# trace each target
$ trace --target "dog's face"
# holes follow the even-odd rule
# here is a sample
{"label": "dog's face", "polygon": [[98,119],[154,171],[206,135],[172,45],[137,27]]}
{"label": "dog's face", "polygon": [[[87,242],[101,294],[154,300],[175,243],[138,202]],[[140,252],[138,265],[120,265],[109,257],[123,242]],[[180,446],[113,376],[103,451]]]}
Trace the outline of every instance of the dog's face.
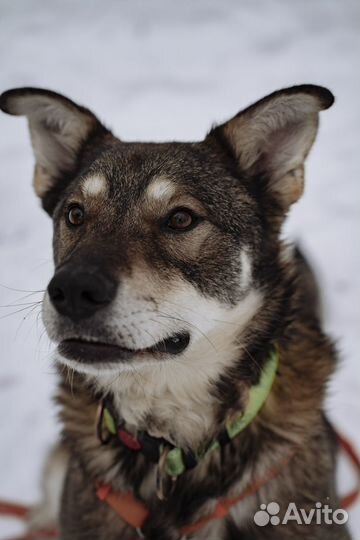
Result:
{"label": "dog's face", "polygon": [[[54,212],[54,237],[56,273],[48,289],[44,305],[44,319],[50,336],[60,343],[60,353],[82,370],[118,367],[118,363],[161,362],[189,353],[220,321],[227,320],[247,306],[244,316],[251,317],[259,302],[259,295],[253,292],[251,260],[260,235],[261,223],[255,201],[204,143],[150,145],[126,144],[112,139],[108,148],[75,178],[64,193]],[[225,184],[229,197],[223,195]]]}
{"label": "dog's face", "polygon": [[[263,306],[272,283],[268,264],[276,254],[278,234],[287,209],[302,194],[304,161],[316,135],[319,111],[330,106],[333,99],[331,93],[321,87],[303,86],[277,92],[250,107],[226,123],[212,130],[203,142],[153,144],[125,143],[116,138],[87,110],[52,92],[33,89],[10,90],[1,97],[1,109],[11,114],[24,114],[28,116],[36,162],[34,184],[45,208],[53,217],[55,274],[44,298],[44,321],[49,335],[58,345],[61,360],[79,371],[94,374],[171,361],[189,363],[209,350],[236,350],[243,331]],[[219,352],[217,362],[230,360]]]}

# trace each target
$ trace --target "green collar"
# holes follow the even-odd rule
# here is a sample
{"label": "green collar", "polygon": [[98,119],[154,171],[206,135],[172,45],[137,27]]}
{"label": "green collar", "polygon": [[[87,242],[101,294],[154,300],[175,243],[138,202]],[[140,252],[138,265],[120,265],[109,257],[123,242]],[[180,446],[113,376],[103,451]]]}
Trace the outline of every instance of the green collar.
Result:
{"label": "green collar", "polygon": [[158,463],[166,450],[165,458],[162,469],[171,477],[177,477],[187,470],[192,468],[204,457],[217,450],[240,434],[255,418],[266,400],[271,390],[276,374],[279,362],[279,352],[274,349],[264,367],[258,384],[251,387],[247,406],[244,412],[231,421],[227,423],[224,432],[210,446],[195,453],[183,451],[181,448],[175,447],[165,440],[153,437],[144,432],[140,433],[135,437],[124,429],[124,422],[115,420],[110,402],[103,402],[101,406],[101,413],[99,417],[98,429],[99,437],[102,443],[106,443],[101,434],[104,423],[110,435],[117,436],[120,442],[128,448],[135,451],[140,451],[153,462]]}

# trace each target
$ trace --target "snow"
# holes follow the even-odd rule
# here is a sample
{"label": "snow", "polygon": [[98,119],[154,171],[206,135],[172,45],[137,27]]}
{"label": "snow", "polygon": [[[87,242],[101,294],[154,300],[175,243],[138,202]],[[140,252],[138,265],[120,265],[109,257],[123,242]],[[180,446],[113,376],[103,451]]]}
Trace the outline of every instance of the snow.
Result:
{"label": "snow", "polygon": [[[357,1],[263,0],[224,1],[206,0],[171,2],[164,0],[143,1],[45,0],[0,0],[0,46],[1,90],[23,85],[48,87],[66,94],[91,108],[124,139],[162,140],[167,139],[192,140],[201,138],[213,122],[226,119],[251,102],[278,88],[309,82],[328,86],[337,96],[336,106],[322,114],[319,137],[308,161],[306,196],[293,210],[287,228],[288,236],[299,241],[317,269],[324,295],[327,328],[337,340],[342,363],[330,386],[327,408],[332,421],[360,447],[359,419],[360,415],[359,325],[360,321],[360,256],[358,233],[360,227],[359,160],[358,156],[360,73],[356,66],[359,55],[359,5]],[[39,317],[39,306],[3,306],[40,300],[42,296],[0,287],[0,343],[1,351],[0,380],[0,497],[31,502],[39,496],[39,471],[47,449],[57,435],[56,411],[51,399],[55,382],[50,348]],[[50,220],[40,209],[31,187],[33,161],[25,120],[1,115],[0,123],[0,283],[10,288],[34,291],[44,289],[52,273]],[[350,524],[355,534],[359,535],[360,507],[358,503],[351,511]],[[340,482],[342,492],[355,482],[349,471],[341,469]],[[0,537],[17,529],[15,524],[0,522]]]}

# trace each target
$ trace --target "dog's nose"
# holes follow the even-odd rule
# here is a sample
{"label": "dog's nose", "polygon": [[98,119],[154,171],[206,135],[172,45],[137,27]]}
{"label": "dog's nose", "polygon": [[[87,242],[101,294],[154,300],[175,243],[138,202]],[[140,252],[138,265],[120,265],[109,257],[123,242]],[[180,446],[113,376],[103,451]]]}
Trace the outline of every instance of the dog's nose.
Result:
{"label": "dog's nose", "polygon": [[116,282],[108,276],[98,271],[92,270],[84,270],[68,268],[63,268],[56,272],[48,286],[48,294],[53,305],[59,313],[76,321],[92,316],[95,312],[109,304],[114,299],[117,287]]}

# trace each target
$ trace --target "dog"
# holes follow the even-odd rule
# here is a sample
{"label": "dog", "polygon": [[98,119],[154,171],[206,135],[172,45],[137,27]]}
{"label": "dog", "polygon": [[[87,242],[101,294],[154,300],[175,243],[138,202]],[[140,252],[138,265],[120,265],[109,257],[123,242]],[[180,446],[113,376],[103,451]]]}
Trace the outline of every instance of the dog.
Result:
{"label": "dog", "polygon": [[301,197],[304,187],[304,163],[317,134],[319,112],[328,109],[335,99],[328,89],[310,84],[279,90],[254,103],[223,124],[213,127],[202,142],[130,143],[117,138],[89,110],[52,91],[33,88],[11,89],[0,96],[0,109],[9,114],[27,116],[35,158],[34,189],[54,225],[54,273],[43,299],[43,318],[49,338],[58,345],[59,387],[57,398],[63,430],[59,453],[66,468],[57,522],[62,540],[132,540],[138,537],[160,540],[306,539],[343,540],[351,538],[344,524],[327,519],[313,520],[305,526],[294,519],[279,524],[280,516],[261,524],[254,516],[272,502],[282,518],[290,502],[307,512],[335,511],[340,506],[334,482],[337,441],[322,409],[327,383],[338,363],[332,341],[322,332],[315,282],[305,260],[281,238],[282,227],[291,205]]}

